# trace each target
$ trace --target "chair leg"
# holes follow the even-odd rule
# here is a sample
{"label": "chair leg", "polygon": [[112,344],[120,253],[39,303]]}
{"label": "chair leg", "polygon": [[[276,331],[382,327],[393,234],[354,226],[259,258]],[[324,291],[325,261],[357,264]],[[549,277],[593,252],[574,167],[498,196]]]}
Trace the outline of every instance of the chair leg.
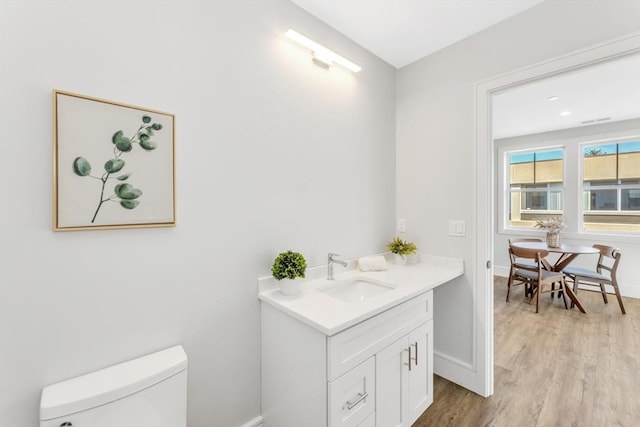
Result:
{"label": "chair leg", "polygon": [[540,287],[540,283],[538,283],[536,291],[536,313],[540,312],[539,311],[539,297],[541,292]]}
{"label": "chair leg", "polygon": [[626,314],[626,313],[622,300],[618,285],[617,284],[615,280],[612,284],[613,287],[619,304],[622,312],[622,314]]}
{"label": "chair leg", "polygon": [[530,287],[531,293],[529,301],[529,305],[533,304],[536,298],[538,291],[538,289],[536,285],[532,284],[530,284]]}
{"label": "chair leg", "polygon": [[601,293],[603,300],[605,304],[608,304],[607,293],[605,287],[606,286],[602,283],[600,283]]}
{"label": "chair leg", "polygon": [[511,272],[507,283],[507,289],[506,302],[509,302],[509,299],[512,282],[512,277]]}

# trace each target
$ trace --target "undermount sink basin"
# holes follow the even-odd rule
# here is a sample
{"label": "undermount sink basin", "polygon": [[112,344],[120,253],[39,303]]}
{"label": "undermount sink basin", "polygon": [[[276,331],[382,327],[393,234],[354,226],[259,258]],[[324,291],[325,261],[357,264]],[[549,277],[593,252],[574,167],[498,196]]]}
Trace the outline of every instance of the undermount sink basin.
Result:
{"label": "undermount sink basin", "polygon": [[360,302],[372,297],[393,290],[394,286],[368,278],[358,277],[341,281],[325,286],[317,291],[346,302]]}

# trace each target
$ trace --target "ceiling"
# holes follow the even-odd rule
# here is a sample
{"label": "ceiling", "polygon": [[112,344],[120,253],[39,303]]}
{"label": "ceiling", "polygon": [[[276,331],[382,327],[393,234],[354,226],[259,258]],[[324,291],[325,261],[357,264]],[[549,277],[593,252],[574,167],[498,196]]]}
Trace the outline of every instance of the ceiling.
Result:
{"label": "ceiling", "polygon": [[640,117],[640,54],[636,54],[590,66],[548,78],[521,85],[492,96],[493,120],[493,134],[495,138],[502,138],[623,120]]}
{"label": "ceiling", "polygon": [[[396,68],[400,68],[459,41],[543,2],[545,0],[291,0],[296,4]],[[513,88],[492,96],[494,138],[502,138],[640,117],[640,54],[635,56],[592,66]],[[547,99],[553,96],[559,97],[552,102]],[[568,110],[570,114],[560,115]]]}
{"label": "ceiling", "polygon": [[459,41],[542,2],[543,0],[360,0],[291,0],[296,4],[395,67],[400,68]]}

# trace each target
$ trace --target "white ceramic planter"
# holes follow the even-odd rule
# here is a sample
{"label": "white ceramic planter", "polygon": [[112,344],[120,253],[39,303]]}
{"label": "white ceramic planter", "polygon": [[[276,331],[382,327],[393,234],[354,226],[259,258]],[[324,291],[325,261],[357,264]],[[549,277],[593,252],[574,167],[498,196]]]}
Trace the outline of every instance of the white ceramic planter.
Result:
{"label": "white ceramic planter", "polygon": [[394,263],[397,265],[406,265],[407,263],[407,258],[408,257],[397,254],[394,254]]}
{"label": "white ceramic planter", "polygon": [[285,278],[277,281],[279,285],[281,293],[288,296],[294,296],[300,294],[300,287],[302,280],[300,279],[291,279]]}

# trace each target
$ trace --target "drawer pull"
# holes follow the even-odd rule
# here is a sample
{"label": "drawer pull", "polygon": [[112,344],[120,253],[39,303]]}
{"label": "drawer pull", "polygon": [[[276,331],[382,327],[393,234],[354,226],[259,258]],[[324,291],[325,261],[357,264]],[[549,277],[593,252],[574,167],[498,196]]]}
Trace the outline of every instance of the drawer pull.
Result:
{"label": "drawer pull", "polygon": [[418,343],[417,341],[413,344],[410,345],[415,347],[415,358],[413,358],[414,362],[415,362],[415,366],[417,366],[419,362],[418,361]]}
{"label": "drawer pull", "polygon": [[362,401],[368,397],[368,392],[363,392],[365,393],[358,393],[358,395],[355,401],[351,402],[352,401],[347,401],[346,403],[346,407],[349,411],[350,410]]}

